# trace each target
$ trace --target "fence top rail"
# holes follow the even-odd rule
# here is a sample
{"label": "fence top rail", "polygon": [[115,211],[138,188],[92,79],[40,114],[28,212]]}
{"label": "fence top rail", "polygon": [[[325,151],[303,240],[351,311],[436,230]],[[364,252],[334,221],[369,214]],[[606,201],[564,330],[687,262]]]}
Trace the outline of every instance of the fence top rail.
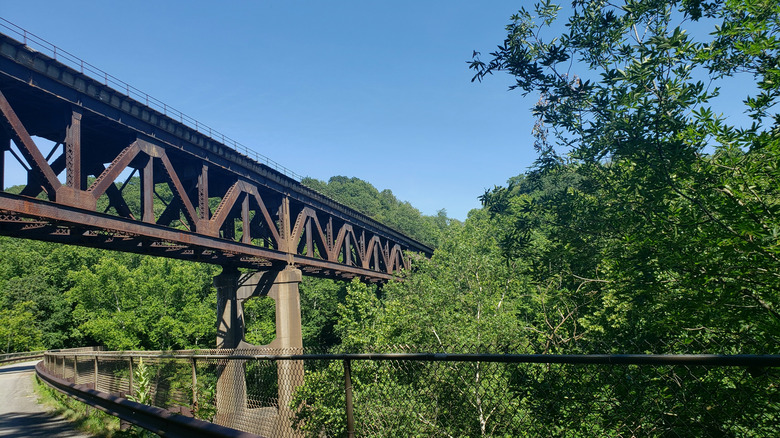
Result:
{"label": "fence top rail", "polygon": [[20,357],[21,356],[40,355],[44,354],[47,350],[39,350],[35,351],[28,351],[22,352],[6,353],[0,354],[0,360],[8,358]]}
{"label": "fence top rail", "polygon": [[225,360],[264,360],[273,361],[286,360],[397,361],[440,362],[487,362],[510,363],[565,364],[627,365],[737,366],[762,367],[780,367],[780,355],[760,355],[750,354],[730,355],[708,354],[594,354],[572,355],[538,354],[459,354],[437,353],[391,353],[337,354],[235,354],[227,352],[223,354],[215,354],[192,352],[158,352],[124,351],[122,352],[79,352],[45,353],[50,356],[81,357],[112,359],[126,359],[135,358]]}

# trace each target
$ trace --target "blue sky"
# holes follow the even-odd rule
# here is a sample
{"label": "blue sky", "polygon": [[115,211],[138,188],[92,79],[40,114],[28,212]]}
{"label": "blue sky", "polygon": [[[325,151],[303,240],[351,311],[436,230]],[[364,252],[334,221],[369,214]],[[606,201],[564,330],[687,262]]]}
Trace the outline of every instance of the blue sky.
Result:
{"label": "blue sky", "polygon": [[511,78],[503,76],[482,84],[472,84],[466,62],[474,50],[488,51],[504,40],[503,28],[519,4],[507,1],[390,2],[152,1],[75,1],[61,2],[28,0],[0,4],[1,16],[229,136],[300,174],[325,180],[334,175],[354,176],[369,181],[380,190],[387,189],[428,215],[444,207],[452,218],[464,219],[468,211],[479,206],[477,198],[484,190],[524,171],[534,158],[530,131],[533,123],[528,109],[534,102],[506,89]]}
{"label": "blue sky", "polygon": [[475,49],[487,53],[504,40],[504,28],[523,1],[395,1],[391,2],[235,1],[48,1],[0,2],[1,16],[302,175],[325,180],[334,175],[354,176],[368,181],[381,190],[387,189],[428,215],[445,208],[451,218],[464,219],[468,211],[479,206],[478,195],[526,170],[534,159],[531,109],[536,97],[506,90],[512,78],[500,74],[481,84],[473,83],[466,63]]}

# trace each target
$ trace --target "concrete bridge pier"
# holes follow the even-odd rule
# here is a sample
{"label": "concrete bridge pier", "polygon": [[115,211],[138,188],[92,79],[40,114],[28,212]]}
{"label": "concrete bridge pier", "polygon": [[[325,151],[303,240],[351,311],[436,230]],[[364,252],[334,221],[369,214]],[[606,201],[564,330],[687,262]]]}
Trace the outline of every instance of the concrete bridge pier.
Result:
{"label": "concrete bridge pier", "polygon": [[[243,278],[236,268],[224,267],[222,273],[213,279],[218,295],[218,309],[217,349],[239,350],[243,353],[272,354],[302,354],[302,337],[299,286],[302,279],[301,271],[291,266],[282,270],[259,272]],[[254,433],[273,436],[297,436],[292,429],[292,417],[295,412],[289,407],[296,389],[303,383],[304,373],[302,361],[277,361],[278,407],[250,408],[247,404],[247,389],[244,363],[240,361],[231,361],[219,367],[216,392],[217,414],[215,420],[217,424],[233,427],[251,428]],[[262,346],[253,345],[244,341],[244,320],[242,303],[249,298],[267,296],[276,302],[276,337],[270,344]]]}
{"label": "concrete bridge pier", "polygon": [[[237,295],[240,273],[236,267],[224,266],[221,274],[214,278],[214,284],[217,291],[217,348],[233,350],[238,346],[243,337],[243,313]],[[236,361],[228,361],[224,363],[219,363],[217,367],[216,402],[216,415],[214,422],[220,425],[229,426],[235,419],[240,418],[246,405],[246,387],[244,367],[243,363]]]}

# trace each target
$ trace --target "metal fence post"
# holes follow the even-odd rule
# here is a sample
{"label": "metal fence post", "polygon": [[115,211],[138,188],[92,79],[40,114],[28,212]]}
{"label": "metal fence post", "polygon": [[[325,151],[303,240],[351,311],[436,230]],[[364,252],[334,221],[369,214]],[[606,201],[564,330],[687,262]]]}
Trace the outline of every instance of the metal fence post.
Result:
{"label": "metal fence post", "polygon": [[129,358],[129,395],[132,396],[134,395],[133,371],[133,358],[131,355]]}
{"label": "metal fence post", "polygon": [[354,437],[355,431],[354,426],[353,403],[352,391],[351,372],[351,360],[344,360],[345,391],[346,405],[347,434],[348,437]]}
{"label": "metal fence post", "polygon": [[93,355],[94,367],[94,388],[97,392],[98,388],[98,374],[99,376],[98,359],[96,354],[94,357]]}
{"label": "metal fence post", "polygon": [[78,372],[77,365],[77,355],[74,355],[73,375],[74,375],[73,379],[73,383],[75,384],[79,383],[77,381]]}
{"label": "metal fence post", "polygon": [[65,355],[61,356],[62,360],[61,373],[62,378],[65,379]]}
{"label": "metal fence post", "polygon": [[196,364],[196,358],[191,358],[192,380],[192,411],[193,417],[198,408],[197,391],[197,387]]}

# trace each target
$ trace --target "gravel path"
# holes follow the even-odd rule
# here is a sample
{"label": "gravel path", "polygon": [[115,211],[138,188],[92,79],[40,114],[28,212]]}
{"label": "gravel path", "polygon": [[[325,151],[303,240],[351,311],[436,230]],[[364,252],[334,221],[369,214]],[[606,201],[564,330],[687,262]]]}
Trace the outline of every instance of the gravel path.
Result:
{"label": "gravel path", "polygon": [[19,438],[28,437],[80,438],[89,436],[75,430],[71,423],[50,413],[45,406],[38,404],[33,384],[34,366],[39,361],[30,361],[0,367],[0,437]]}

